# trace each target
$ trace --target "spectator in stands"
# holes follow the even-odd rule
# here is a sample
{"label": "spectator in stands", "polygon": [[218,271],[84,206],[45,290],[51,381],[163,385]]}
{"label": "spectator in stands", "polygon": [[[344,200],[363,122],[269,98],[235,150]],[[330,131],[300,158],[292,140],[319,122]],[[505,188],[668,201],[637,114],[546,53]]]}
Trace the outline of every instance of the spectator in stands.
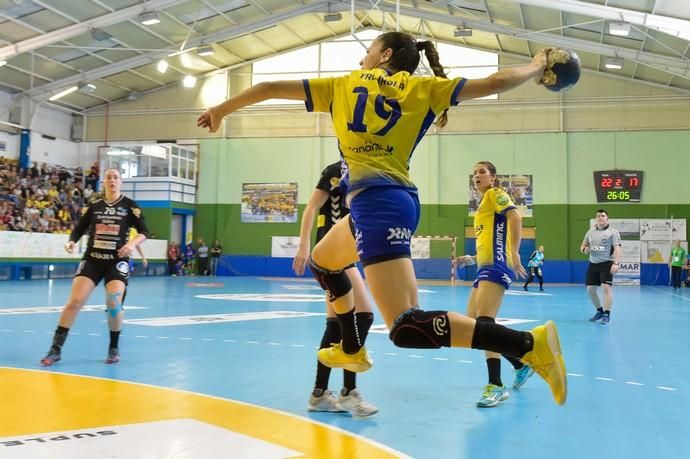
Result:
{"label": "spectator in stands", "polygon": [[204,240],[201,237],[198,241],[197,255],[198,259],[198,274],[205,276],[209,274],[209,249]]}
{"label": "spectator in stands", "polygon": [[217,270],[220,258],[222,254],[222,247],[219,240],[216,239],[212,248],[211,249],[211,261],[210,268],[212,277],[217,275]]}
{"label": "spectator in stands", "polygon": [[180,250],[178,245],[173,241],[171,241],[168,246],[167,253],[167,258],[169,270],[169,275],[174,276],[178,274],[178,270],[177,266],[180,259]]}
{"label": "spectator in stands", "polygon": [[195,262],[195,251],[193,247],[192,242],[191,242],[186,245],[182,254],[182,259],[184,267],[184,273],[187,275],[193,275],[195,272],[194,266]]}

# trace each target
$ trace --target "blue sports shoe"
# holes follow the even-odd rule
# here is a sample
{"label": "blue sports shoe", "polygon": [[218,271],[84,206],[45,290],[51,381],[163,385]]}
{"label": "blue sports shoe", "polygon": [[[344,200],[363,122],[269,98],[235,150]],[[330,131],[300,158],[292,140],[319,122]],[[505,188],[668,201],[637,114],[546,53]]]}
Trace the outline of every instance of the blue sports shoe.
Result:
{"label": "blue sports shoe", "polygon": [[487,384],[484,389],[483,395],[477,403],[477,407],[493,407],[497,405],[501,402],[509,398],[510,394],[507,389],[503,386],[499,386],[491,384]]}
{"label": "blue sports shoe", "polygon": [[600,322],[600,324],[604,325],[608,325],[610,322],[610,315],[608,314],[604,314]]}
{"label": "blue sports shoe", "polygon": [[523,367],[519,369],[514,370],[514,380],[512,385],[513,389],[518,389],[524,385],[527,381],[534,373],[534,369],[527,365],[523,365]]}
{"label": "blue sports shoe", "polygon": [[604,316],[604,315],[603,311],[598,311],[598,309],[594,316],[593,316],[588,320],[591,322],[595,322],[601,320]]}

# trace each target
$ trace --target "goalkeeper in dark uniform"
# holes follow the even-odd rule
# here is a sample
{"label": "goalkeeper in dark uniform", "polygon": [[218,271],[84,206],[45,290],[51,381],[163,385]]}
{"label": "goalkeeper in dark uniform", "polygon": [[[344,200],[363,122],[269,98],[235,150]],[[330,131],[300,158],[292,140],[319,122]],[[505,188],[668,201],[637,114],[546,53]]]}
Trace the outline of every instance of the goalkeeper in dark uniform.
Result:
{"label": "goalkeeper in dark uniform", "polygon": [[[65,246],[66,252],[73,253],[80,238],[88,232],[89,238],[86,251],[78,267],[72,285],[70,297],[61,314],[50,350],[40,363],[44,366],[49,366],[61,359],[61,351],[68,334],[79,312],[96,286],[104,279],[106,294],[106,315],[110,333],[110,342],[105,363],[117,363],[120,359],[118,341],[123,322],[123,304],[130,271],[129,258],[138,245],[145,241],[148,231],[141,211],[136,202],[120,194],[122,179],[118,169],[112,168],[105,171],[103,199],[97,200],[84,209],[83,214]],[[139,233],[129,241],[129,231],[132,226]]]}
{"label": "goalkeeper in dark uniform", "polygon": [[[329,230],[341,219],[347,217],[349,211],[345,204],[345,193],[341,184],[341,162],[339,161],[328,166],[322,171],[320,179],[311,196],[303,215],[300,230],[300,244],[293,262],[293,268],[296,274],[303,275],[310,256],[312,228],[318,209],[316,242],[322,239]],[[378,412],[378,408],[365,401],[356,387],[356,373],[344,369],[344,386],[338,398],[327,388],[331,369],[317,361],[317,372],[315,385],[309,400],[308,411],[328,411],[332,412],[347,411],[358,417],[370,416]],[[358,270],[353,264],[345,270],[352,284],[355,300],[355,320],[363,343],[373,322],[372,308],[365,290],[364,282]],[[341,331],[331,303],[326,298],[326,326],[319,348],[326,348],[341,340]]]}

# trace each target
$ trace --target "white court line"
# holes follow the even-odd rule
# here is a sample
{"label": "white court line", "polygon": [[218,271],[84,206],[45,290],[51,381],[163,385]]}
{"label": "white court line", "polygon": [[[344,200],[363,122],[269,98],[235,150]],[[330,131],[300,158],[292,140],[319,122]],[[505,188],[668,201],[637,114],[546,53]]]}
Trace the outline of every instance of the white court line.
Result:
{"label": "white court line", "polygon": [[438,357],[434,357],[433,360],[443,361],[447,361],[450,359]]}
{"label": "white court line", "polygon": [[267,343],[270,345],[277,346],[282,346],[282,344],[280,343],[272,342]]}
{"label": "white court line", "polygon": [[14,330],[10,329],[3,329],[0,331],[5,332],[14,332]]}
{"label": "white court line", "polygon": [[133,337],[136,338],[140,338],[144,339],[148,338],[147,336],[143,335],[137,335]]}
{"label": "white court line", "polygon": [[163,340],[169,339],[169,337],[165,336],[157,336],[156,339]]}
{"label": "white court line", "polygon": [[644,386],[645,384],[633,381],[626,381],[625,384],[627,384],[637,386]]}
{"label": "white court line", "polygon": [[92,336],[101,336],[101,334],[99,333],[90,333],[87,335]]}
{"label": "white court line", "polygon": [[291,344],[291,347],[305,347],[305,345],[301,344]]}
{"label": "white court line", "polygon": [[35,331],[33,330],[25,330],[22,332],[27,333],[35,333]]}
{"label": "white court line", "polygon": [[582,377],[583,376],[582,374],[572,373],[567,373],[568,376],[578,377]]}
{"label": "white court line", "polygon": [[189,337],[180,337],[176,339],[178,339],[179,340],[186,341],[190,341],[193,339]]}
{"label": "white court line", "polygon": [[259,344],[259,342],[257,341],[244,341],[248,344]]}
{"label": "white court line", "polygon": [[665,386],[657,386],[658,389],[668,391],[675,391],[678,389],[674,388]]}
{"label": "white court line", "polygon": [[227,342],[235,343],[238,341],[231,339],[225,339],[222,341]]}
{"label": "white court line", "polygon": [[385,355],[394,356],[398,356],[398,354],[396,353],[392,353],[386,352],[388,353],[384,353]]}
{"label": "white court line", "polygon": [[466,360],[460,360],[457,362],[461,363],[472,364],[473,362],[474,361]]}
{"label": "white court line", "polygon": [[215,339],[211,338],[204,338],[200,339],[203,341],[207,341],[207,342],[211,341],[215,341]]}
{"label": "white court line", "polygon": [[595,377],[596,380],[607,381],[613,381],[615,380],[611,378],[599,377]]}
{"label": "white court line", "polygon": [[424,356],[418,355],[408,355],[408,357],[412,358],[416,358],[420,359],[425,357]]}

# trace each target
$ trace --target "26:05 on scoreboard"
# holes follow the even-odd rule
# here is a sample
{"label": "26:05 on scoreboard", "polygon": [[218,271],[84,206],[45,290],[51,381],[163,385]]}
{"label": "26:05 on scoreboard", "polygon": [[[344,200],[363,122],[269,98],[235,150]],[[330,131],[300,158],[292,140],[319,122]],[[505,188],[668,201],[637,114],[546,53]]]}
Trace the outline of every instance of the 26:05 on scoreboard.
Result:
{"label": "26:05 on scoreboard", "polygon": [[643,179],[643,171],[623,170],[607,170],[603,171],[594,171],[594,180],[597,202],[640,202]]}

